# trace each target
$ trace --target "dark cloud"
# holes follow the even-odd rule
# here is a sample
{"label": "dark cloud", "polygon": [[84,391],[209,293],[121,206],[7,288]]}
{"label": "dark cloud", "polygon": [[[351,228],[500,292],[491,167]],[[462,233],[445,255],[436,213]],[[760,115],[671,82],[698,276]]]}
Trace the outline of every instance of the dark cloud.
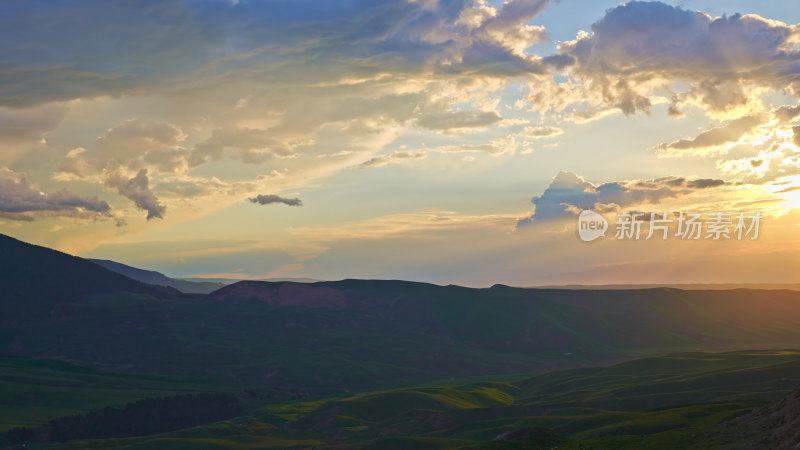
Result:
{"label": "dark cloud", "polygon": [[105,178],[105,184],[109,187],[117,189],[118,193],[134,202],[138,208],[147,212],[147,219],[148,221],[154,218],[163,218],[166,208],[165,206],[161,204],[150,188],[146,169],[141,169],[134,177],[128,178],[120,171],[114,171],[107,174]]}
{"label": "dark cloud", "polygon": [[44,132],[54,129],[60,122],[66,112],[66,108],[50,105],[37,108],[31,108],[20,110],[14,110],[7,108],[0,108],[0,142],[37,141],[42,139]]}
{"label": "dark cloud", "polygon": [[572,172],[560,172],[542,194],[532,199],[535,209],[532,215],[517,222],[520,227],[541,220],[557,219],[571,216],[585,209],[592,209],[598,212],[610,212],[633,206],[658,204],[664,199],[681,197],[698,190],[721,186],[726,184],[723,180],[709,179],[687,179],[683,177],[664,177],[655,179],[611,182],[595,185]]}
{"label": "dark cloud", "polygon": [[26,175],[17,173],[5,168],[0,168],[0,216],[16,220],[33,220],[38,218],[58,216],[73,217],[89,217],[108,216],[110,211],[109,205],[96,197],[82,197],[65,190],[47,193],[41,191],[31,184]]}
{"label": "dark cloud", "polygon": [[263,195],[265,194],[260,194],[255,197],[247,199],[251,202],[263,205],[278,203],[282,203],[291,206],[302,206],[302,201],[298,198],[287,198],[283,197],[273,194]]}
{"label": "dark cloud", "polygon": [[190,3],[172,0],[162,2],[148,1],[141,3],[90,1],[54,3],[43,0],[35,0],[28,2],[0,2],[0,41],[4,42],[0,55],[4,67],[0,74],[0,104],[17,107],[54,101],[102,95],[132,93],[177,81],[179,73],[198,68],[208,63],[223,43],[222,27],[213,23],[208,15],[216,7],[209,5],[200,10],[191,10]]}
{"label": "dark cloud", "polygon": [[546,71],[542,63],[520,51],[546,38],[543,29],[526,23],[544,8],[550,0],[515,0],[507,2],[491,13],[471,0],[453,0],[434,2],[384,1],[378,2],[326,1],[324,5],[306,0],[282,0],[267,2],[226,2],[146,1],[142,3],[84,0],[54,3],[43,0],[22,1],[0,2],[0,61],[0,105],[21,107],[54,101],[110,95],[140,95],[200,88],[236,79],[301,84],[333,80],[348,76],[369,76],[379,73],[434,73],[440,76],[481,73],[502,76]]}

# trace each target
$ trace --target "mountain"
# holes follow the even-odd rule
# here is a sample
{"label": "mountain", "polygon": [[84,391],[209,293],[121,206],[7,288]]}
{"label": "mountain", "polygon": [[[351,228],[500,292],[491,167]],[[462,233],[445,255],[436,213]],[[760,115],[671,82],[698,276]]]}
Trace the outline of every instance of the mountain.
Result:
{"label": "mountain", "polygon": [[[4,294],[1,306],[9,312],[0,326],[0,355],[59,358],[79,363],[169,375],[195,375],[200,373],[218,380],[260,383],[311,392],[361,389],[450,378],[528,372],[606,363],[669,352],[800,347],[800,292],[788,290],[687,291],[667,288],[635,290],[578,290],[513,288],[501,285],[480,289],[391,280],[350,280],[310,283],[244,281],[223,287],[208,295],[187,295],[171,289],[147,285],[109,271],[91,262],[3,237],[2,260]],[[38,314],[24,314],[33,304]]]}
{"label": "mountain", "polygon": [[[800,347],[800,292],[789,290],[683,290],[670,288],[585,290],[513,288],[501,285],[480,289],[391,280],[349,280],[311,283],[244,281],[222,287],[207,295],[179,293],[176,289],[145,284],[106,269],[90,261],[0,235],[0,364],[0,402],[16,410],[1,417],[14,440],[31,434],[12,427],[91,410],[91,417],[104,417],[105,407],[149,397],[173,397],[180,392],[234,392],[250,409],[250,415],[207,426],[141,439],[150,448],[207,443],[227,448],[241,441],[261,447],[469,448],[703,448],[769,448],[797,442],[798,396],[764,405],[800,386]],[[114,447],[115,442],[75,443],[72,448]]]}
{"label": "mountain", "polygon": [[170,287],[185,293],[195,293],[206,294],[214,291],[224,286],[224,283],[204,281],[192,281],[170,278],[161,273],[155,271],[140,269],[110,260],[92,259],[87,259],[107,269],[138,281],[153,285]]}
{"label": "mountain", "polygon": [[14,321],[24,318],[41,318],[65,313],[74,302],[91,295],[119,292],[126,292],[157,296],[177,293],[171,289],[156,287],[139,282],[106,269],[86,260],[47,248],[25,243],[0,233],[0,284],[2,291],[2,299],[0,305],[4,310],[4,314],[0,316],[0,323],[7,321]]}

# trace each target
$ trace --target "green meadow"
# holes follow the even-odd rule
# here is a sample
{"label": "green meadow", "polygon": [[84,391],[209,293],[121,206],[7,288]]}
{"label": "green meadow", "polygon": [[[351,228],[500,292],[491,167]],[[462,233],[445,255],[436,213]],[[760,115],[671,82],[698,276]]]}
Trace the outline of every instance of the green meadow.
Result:
{"label": "green meadow", "polygon": [[[501,380],[395,388],[268,403],[249,409],[244,416],[218,423],[151,436],[76,441],[60,444],[33,441],[30,448],[120,448],[143,449],[222,448],[267,448],[464,449],[565,448],[569,449],[658,448],[701,448],[735,446],[741,437],[726,428],[725,421],[786,395],[800,385],[800,351],[792,350],[716,352],[693,352],[633,360],[614,365],[553,371],[527,376],[510,376]],[[59,415],[101,408],[137,399],[191,391],[231,390],[247,396],[233,384],[215,384],[198,380],[139,375],[93,369],[57,361],[6,359],[1,364],[3,427],[24,425],[33,427]]]}

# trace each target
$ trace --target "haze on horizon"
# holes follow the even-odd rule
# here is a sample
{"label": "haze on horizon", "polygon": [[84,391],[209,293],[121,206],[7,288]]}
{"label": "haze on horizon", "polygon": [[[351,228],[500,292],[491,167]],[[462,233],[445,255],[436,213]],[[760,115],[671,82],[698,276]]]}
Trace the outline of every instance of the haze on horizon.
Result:
{"label": "haze on horizon", "polygon": [[[51,2],[35,1],[0,3],[0,219],[0,233],[86,257],[108,259],[181,277],[260,278],[391,278],[479,286],[507,284],[800,283],[800,49],[800,8],[785,1],[702,0],[654,2],[512,0],[267,1]],[[620,211],[760,212],[764,216],[757,240],[579,240],[576,233],[577,211],[587,208],[601,211],[612,223]]]}

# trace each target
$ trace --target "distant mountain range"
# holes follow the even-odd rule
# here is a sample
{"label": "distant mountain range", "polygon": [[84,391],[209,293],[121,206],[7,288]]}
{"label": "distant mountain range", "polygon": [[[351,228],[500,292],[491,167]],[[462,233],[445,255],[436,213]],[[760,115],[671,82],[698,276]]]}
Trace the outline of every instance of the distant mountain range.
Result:
{"label": "distant mountain range", "polygon": [[206,294],[225,286],[224,283],[209,281],[191,281],[180,279],[170,278],[159,272],[132,267],[124,264],[109,260],[93,259],[88,260],[114,272],[118,273],[139,281],[153,285],[170,287],[185,293],[201,293]]}
{"label": "distant mountain range", "polygon": [[[179,279],[184,280],[198,282],[211,282],[220,283],[224,285],[232,284],[241,281],[248,281],[248,279],[240,278],[241,279],[225,278],[206,278],[188,277]],[[301,277],[290,277],[286,278],[271,278],[257,279],[257,281],[284,282],[307,283],[312,283],[321,281],[323,280]]]}
{"label": "distant mountain range", "polygon": [[[242,279],[216,278],[172,278],[156,271],[141,269],[110,260],[94,259],[88,259],[89,260],[107,269],[138,281],[152,285],[170,287],[178,290],[184,293],[191,293],[208,294],[227,285],[242,281]],[[318,282],[319,280],[307,278],[272,278],[259,281],[285,282],[308,283]]]}
{"label": "distant mountain range", "polygon": [[[667,288],[617,290],[524,289],[499,285],[485,289],[388,280],[349,280],[311,283],[244,281],[225,286],[207,295],[182,293],[170,287],[147,285],[106,269],[95,263],[3,236],[0,240],[0,278],[3,291],[0,306],[7,313],[0,317],[0,353],[33,357],[51,357],[153,373],[188,375],[200,373],[219,379],[249,380],[314,389],[336,386],[350,388],[371,387],[391,383],[462,376],[523,372],[613,362],[634,357],[680,351],[800,347],[800,292],[788,290],[721,290],[687,291]],[[109,266],[144,279],[140,270],[104,263]],[[158,273],[146,272],[151,282],[165,282]]]}

